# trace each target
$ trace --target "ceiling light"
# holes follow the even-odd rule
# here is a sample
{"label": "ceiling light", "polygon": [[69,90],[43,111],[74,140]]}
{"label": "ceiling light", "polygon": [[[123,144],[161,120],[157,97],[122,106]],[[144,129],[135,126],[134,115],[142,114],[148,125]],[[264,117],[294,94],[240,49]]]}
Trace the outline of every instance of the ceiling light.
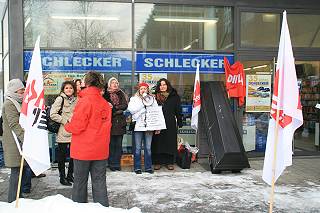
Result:
{"label": "ceiling light", "polygon": [[154,21],[165,22],[186,22],[191,23],[189,22],[198,23],[217,23],[218,19],[213,19],[197,18],[192,18],[182,17],[184,18],[178,17],[154,17]]}
{"label": "ceiling light", "polygon": [[95,20],[112,21],[117,21],[120,19],[117,17],[107,17],[99,16],[101,17],[91,16],[64,16],[56,15],[52,15],[51,18],[53,19],[74,20]]}
{"label": "ceiling light", "polygon": [[256,66],[252,68],[255,69],[264,68],[268,66],[266,65],[259,65],[261,66]]}

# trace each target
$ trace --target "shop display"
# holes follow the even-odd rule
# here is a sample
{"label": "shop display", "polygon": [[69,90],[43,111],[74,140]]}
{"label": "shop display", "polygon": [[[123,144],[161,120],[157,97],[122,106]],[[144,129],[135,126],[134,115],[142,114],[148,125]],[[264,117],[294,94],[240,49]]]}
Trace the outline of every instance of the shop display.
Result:
{"label": "shop display", "polygon": [[315,106],[320,102],[320,79],[315,76],[310,76],[309,78],[305,79],[302,80],[301,91],[301,101],[303,113],[304,125],[303,123],[304,133],[304,137],[305,135],[306,137],[309,132],[315,132],[315,124],[320,121],[317,115],[317,110]]}

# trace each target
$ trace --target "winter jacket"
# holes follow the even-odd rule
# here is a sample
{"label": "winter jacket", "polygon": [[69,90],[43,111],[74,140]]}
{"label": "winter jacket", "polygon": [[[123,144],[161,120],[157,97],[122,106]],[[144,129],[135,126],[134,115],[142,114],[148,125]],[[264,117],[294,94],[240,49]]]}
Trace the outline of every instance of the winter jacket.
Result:
{"label": "winter jacket", "polygon": [[106,160],[109,156],[110,131],[111,129],[111,108],[109,104],[101,95],[101,90],[96,87],[91,86],[83,90],[79,94],[80,97],[75,107],[73,115],[71,121],[65,125],[65,130],[72,133],[71,152],[71,158],[79,160]]}
{"label": "winter jacket", "polygon": [[177,133],[178,127],[182,128],[182,123],[181,104],[180,97],[177,93],[175,89],[173,89],[170,93],[166,100],[162,105],[162,108],[165,119],[167,129],[163,130],[161,130],[159,134],[153,136],[152,147],[152,153],[155,154],[168,154],[172,155],[176,154],[177,148]]}
{"label": "winter jacket", "polygon": [[112,122],[111,135],[122,135],[126,133],[126,120],[125,116],[123,112],[124,111],[127,109],[128,105],[125,94],[124,94],[122,90],[120,90],[115,94],[118,96],[119,100],[119,105],[114,105],[110,97],[110,93],[107,91],[106,90],[103,96],[105,99],[113,105],[112,112]]}
{"label": "winter jacket", "polygon": [[12,131],[14,132],[21,143],[21,147],[23,142],[24,136],[24,131],[22,127],[21,127],[19,123],[19,119],[20,113],[15,106],[12,101],[6,99],[3,104],[2,114],[3,122],[3,139],[2,143],[4,152],[4,156],[5,166],[8,167],[20,167],[21,156],[20,155],[13,136]]}
{"label": "winter jacket", "polygon": [[[72,116],[77,100],[77,98],[73,98],[73,100],[69,100],[67,96],[63,93],[61,93],[55,100],[55,101],[52,106],[50,111],[50,115],[51,119],[59,123],[61,123],[57,136],[56,141],[59,143],[70,143],[71,141],[71,133],[67,132],[64,127],[64,126],[67,122]],[[63,98],[64,100],[62,109],[62,113],[60,116],[58,113],[61,107],[62,99]]]}
{"label": "winter jacket", "polygon": [[143,102],[142,103],[142,98],[138,97],[140,96],[134,95],[136,96],[131,97],[128,106],[128,110],[132,115],[132,120],[137,122],[136,123],[134,130],[135,131],[147,131],[146,127],[143,126],[145,125],[141,122],[144,122],[146,117],[146,109],[149,107],[153,107],[158,106],[157,102],[154,97],[154,100],[151,106],[145,106]]}

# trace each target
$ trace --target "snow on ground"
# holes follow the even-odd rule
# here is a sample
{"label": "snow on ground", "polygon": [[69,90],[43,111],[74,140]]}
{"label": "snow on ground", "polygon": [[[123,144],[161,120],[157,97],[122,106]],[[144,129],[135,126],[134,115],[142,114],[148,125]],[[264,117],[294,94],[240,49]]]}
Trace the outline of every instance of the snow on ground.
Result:
{"label": "snow on ground", "polygon": [[38,200],[26,199],[19,199],[19,207],[15,209],[15,202],[9,203],[0,202],[0,212],[5,213],[39,213],[48,213],[67,212],[72,213],[70,212],[85,213],[126,213],[141,213],[140,209],[134,208],[128,210],[117,208],[105,207],[97,203],[76,203],[69,199],[61,195],[57,195],[51,196]]}
{"label": "snow on ground", "polygon": [[[271,188],[261,180],[262,170],[246,169],[237,174],[228,173],[218,174],[213,175],[208,171],[203,171],[177,170],[170,172],[164,170],[150,174],[145,173],[138,175],[132,172],[120,171],[122,172],[107,172],[107,180],[108,194],[110,206],[125,209],[130,209],[126,212],[142,212],[156,213],[155,212],[232,212],[267,212],[269,206],[268,202],[270,194]],[[320,212],[320,185],[310,181],[306,181],[298,185],[276,184],[275,193],[274,212]],[[70,197],[71,193],[71,187],[62,186],[59,182],[58,175],[58,170],[46,171],[47,177],[39,179],[39,183],[33,187],[34,193],[30,193],[30,198],[37,199],[63,192],[65,196]],[[70,207],[76,208],[77,213],[81,213],[82,208],[98,208],[96,204],[78,204],[76,205],[69,203]],[[89,183],[89,201],[92,202],[91,185]],[[4,203],[0,203],[0,212],[7,212],[2,210]],[[39,200],[39,203],[47,208],[43,200]],[[117,212],[121,210],[105,211],[106,212]],[[59,209],[60,204],[55,204]],[[56,208],[53,212],[59,212]],[[41,190],[43,193],[36,193]],[[85,212],[94,212],[90,210]],[[94,210],[96,213],[100,210]],[[61,212],[68,212],[64,210]],[[43,213],[47,211],[40,211]]]}

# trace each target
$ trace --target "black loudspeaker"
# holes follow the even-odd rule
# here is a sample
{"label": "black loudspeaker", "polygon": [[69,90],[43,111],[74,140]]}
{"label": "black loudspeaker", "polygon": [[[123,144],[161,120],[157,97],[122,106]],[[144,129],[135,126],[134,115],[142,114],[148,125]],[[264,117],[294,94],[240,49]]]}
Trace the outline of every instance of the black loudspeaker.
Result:
{"label": "black loudspeaker", "polygon": [[246,153],[244,149],[241,136],[231,108],[223,82],[201,82],[201,110],[199,114],[199,127],[198,131],[199,141],[199,149],[206,148],[209,150],[202,150],[203,155],[207,155],[209,159],[209,163],[212,173],[219,173],[222,171],[240,172],[244,168],[248,168],[250,167]]}

